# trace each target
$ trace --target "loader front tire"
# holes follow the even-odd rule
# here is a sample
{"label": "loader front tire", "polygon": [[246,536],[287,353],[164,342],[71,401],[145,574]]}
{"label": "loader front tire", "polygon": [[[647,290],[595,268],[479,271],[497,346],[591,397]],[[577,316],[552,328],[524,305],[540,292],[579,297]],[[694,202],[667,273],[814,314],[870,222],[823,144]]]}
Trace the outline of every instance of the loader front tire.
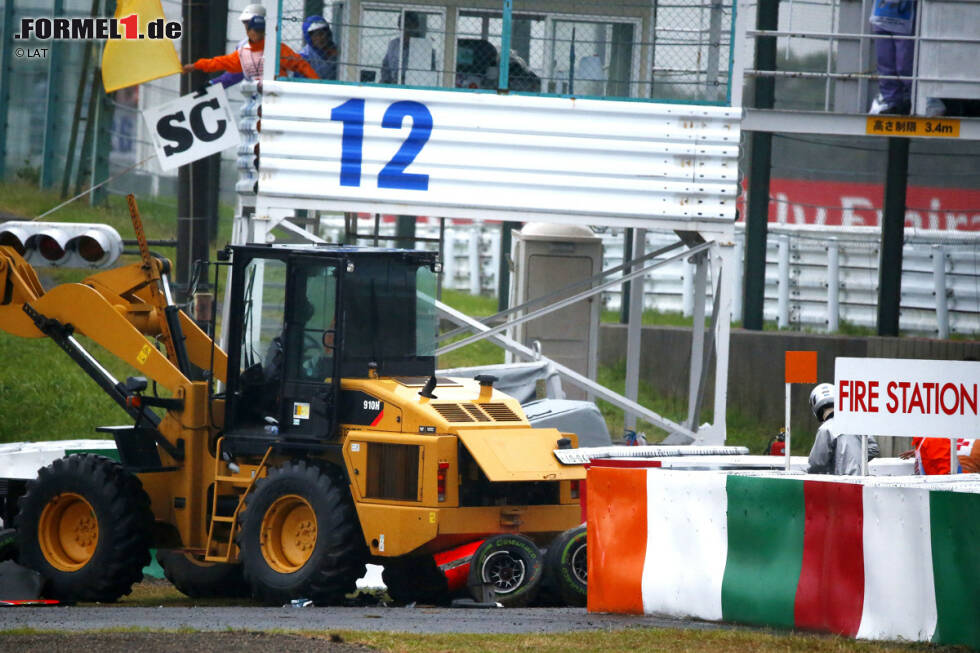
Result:
{"label": "loader front tire", "polygon": [[255,489],[246,499],[245,509],[239,516],[241,526],[238,541],[245,578],[252,590],[253,597],[267,604],[282,605],[293,599],[308,598],[318,605],[338,604],[355,589],[356,580],[364,575],[367,551],[347,485],[336,471],[303,461],[294,461],[272,469],[267,477],[256,482]]}
{"label": "loader front tire", "polygon": [[157,560],[163,569],[165,576],[179,591],[192,598],[237,598],[246,597],[251,594],[243,576],[241,564],[232,564],[207,562],[189,553],[161,549],[157,551]]}
{"label": "loader front tire", "polygon": [[46,580],[45,596],[67,602],[82,601],[113,602],[131,591],[132,585],[142,580],[142,570],[150,561],[150,540],[153,522],[149,499],[138,478],[110,459],[92,454],[77,454],[54,461],[39,471],[37,479],[28,482],[25,494],[19,499],[19,511],[16,521],[20,564],[40,572]]}

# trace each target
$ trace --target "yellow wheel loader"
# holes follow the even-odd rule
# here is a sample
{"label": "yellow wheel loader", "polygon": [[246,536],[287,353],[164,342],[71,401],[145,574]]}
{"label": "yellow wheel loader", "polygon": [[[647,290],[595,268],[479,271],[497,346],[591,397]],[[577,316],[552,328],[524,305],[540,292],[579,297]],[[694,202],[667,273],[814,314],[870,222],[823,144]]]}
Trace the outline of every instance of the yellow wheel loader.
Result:
{"label": "yellow wheel loader", "polygon": [[[226,248],[215,268],[230,267],[226,317],[227,353],[172,303],[167,276],[169,263],[150,255],[135,208],[131,206],[143,260],[44,291],[34,270],[13,247],[0,247],[0,329],[22,337],[50,337],[131,416],[132,425],[99,428],[114,437],[122,463],[93,455],[70,456],[42,469],[20,498],[16,522],[20,562],[43,573],[52,598],[111,602],[130,591],[155,546],[171,580],[189,595],[239,595],[245,585],[256,599],[273,605],[304,597],[322,605],[341,602],[371,561],[385,566],[385,581],[397,599],[439,601],[465,584],[473,596],[521,606],[534,598],[549,542],[582,522],[578,494],[585,469],[559,464],[552,450],[576,446],[576,436],[551,429],[531,429],[517,401],[493,388],[493,378],[435,378],[437,255],[429,252],[335,246],[244,245]],[[118,381],[78,343],[73,334],[83,334],[138,370],[140,376]],[[545,576],[562,577],[561,569],[543,570]]]}

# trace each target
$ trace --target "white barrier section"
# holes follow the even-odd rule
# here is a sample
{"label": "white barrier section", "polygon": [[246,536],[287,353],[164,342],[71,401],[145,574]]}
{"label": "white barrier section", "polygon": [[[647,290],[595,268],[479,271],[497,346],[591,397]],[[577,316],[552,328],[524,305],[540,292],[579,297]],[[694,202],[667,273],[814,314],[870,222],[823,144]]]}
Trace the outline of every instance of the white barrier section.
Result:
{"label": "white barrier section", "polygon": [[930,523],[929,493],[913,488],[884,488],[865,486],[863,491],[864,605],[857,637],[869,639],[892,639],[898,637],[913,641],[928,641],[936,627],[937,613],[935,593],[925,590],[934,586],[930,529],[924,526]]}
{"label": "white barrier section", "polygon": [[727,508],[726,479],[724,475],[699,472],[676,472],[669,475],[649,474],[647,478],[647,513],[648,533],[655,534],[646,541],[646,561],[642,578],[643,607],[649,612],[716,620],[722,619],[721,588],[727,557]]}
{"label": "white barrier section", "polygon": [[258,205],[273,208],[311,208],[455,217],[560,221],[577,217],[585,223],[648,228],[647,219],[662,227],[716,232],[729,230],[735,218],[741,109],[737,108],[610,101],[373,86],[267,81],[263,81]]}

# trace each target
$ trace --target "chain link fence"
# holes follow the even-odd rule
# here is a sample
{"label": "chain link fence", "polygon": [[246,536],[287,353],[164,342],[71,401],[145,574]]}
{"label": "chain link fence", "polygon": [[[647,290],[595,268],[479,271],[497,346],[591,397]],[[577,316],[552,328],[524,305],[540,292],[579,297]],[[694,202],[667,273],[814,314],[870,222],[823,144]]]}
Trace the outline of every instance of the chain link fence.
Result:
{"label": "chain link fence", "polygon": [[396,2],[310,2],[306,0],[283,0],[280,20],[282,42],[299,52],[312,46],[302,26],[312,16],[321,16],[328,25],[329,41],[319,52],[335,58],[337,65],[329,79],[343,82],[404,85],[413,87],[477,89],[583,97],[625,98],[723,104],[728,101],[734,3],[730,0],[672,0],[668,3],[632,0],[613,4],[582,0],[515,0],[510,7],[492,2],[447,2],[437,6]]}

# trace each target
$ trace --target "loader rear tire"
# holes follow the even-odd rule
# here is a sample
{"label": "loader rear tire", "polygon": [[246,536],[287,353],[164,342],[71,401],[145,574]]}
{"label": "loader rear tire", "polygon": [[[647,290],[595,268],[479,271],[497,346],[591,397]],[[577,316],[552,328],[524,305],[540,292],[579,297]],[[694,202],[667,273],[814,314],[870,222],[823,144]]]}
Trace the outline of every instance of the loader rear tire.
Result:
{"label": "loader rear tire", "polygon": [[138,478],[110,459],[92,454],[77,454],[55,461],[38,471],[37,479],[28,482],[25,494],[19,499],[19,513],[16,520],[20,564],[40,572],[47,582],[45,596],[67,602],[82,601],[113,602],[131,591],[132,585],[143,580],[142,570],[150,561],[150,540],[153,522],[149,499]]}
{"label": "loader rear tire", "polygon": [[163,569],[165,576],[179,591],[192,598],[238,598],[250,596],[250,590],[244,578],[241,564],[229,564],[203,561],[189,553],[161,549],[157,551],[157,560]]}
{"label": "loader rear tire", "polygon": [[282,605],[293,599],[308,598],[318,605],[340,604],[347,594],[355,591],[356,581],[364,575],[367,550],[347,485],[336,471],[328,467],[321,468],[305,461],[294,461],[272,469],[267,477],[256,482],[255,489],[246,499],[245,509],[239,516],[241,526],[238,539],[245,578],[251,588],[253,597],[269,605]]}

